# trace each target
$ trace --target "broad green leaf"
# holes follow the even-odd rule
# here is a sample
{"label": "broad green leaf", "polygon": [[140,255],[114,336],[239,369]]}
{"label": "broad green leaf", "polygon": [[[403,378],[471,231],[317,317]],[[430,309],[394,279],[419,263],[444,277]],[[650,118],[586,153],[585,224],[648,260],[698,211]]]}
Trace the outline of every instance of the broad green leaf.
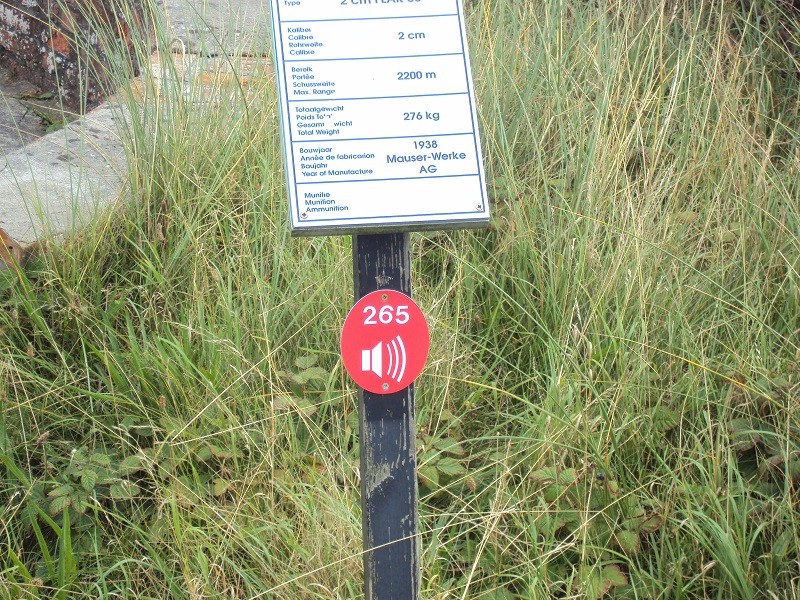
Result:
{"label": "broad green leaf", "polygon": [[80,514],[84,514],[88,506],[86,499],[86,495],[79,492],[70,496],[71,506],[76,512]]}
{"label": "broad green leaf", "polygon": [[231,485],[231,482],[226,479],[222,478],[215,478],[213,482],[212,488],[212,492],[213,496],[218,497],[223,495],[227,492]]}
{"label": "broad green leaf", "polygon": [[130,500],[137,496],[140,492],[139,487],[126,480],[122,480],[111,485],[109,490],[112,500]]}
{"label": "broad green leaf", "polygon": [[85,469],[81,475],[81,484],[84,490],[89,493],[93,491],[95,487],[97,482],[98,476],[97,472],[91,469]]}
{"label": "broad green leaf", "polygon": [[601,573],[605,589],[606,592],[612,587],[624,586],[628,584],[627,576],[623,573],[619,565],[613,564],[604,566]]}
{"label": "broad green leaf", "polygon": [[728,424],[728,431],[733,434],[740,433],[749,433],[753,428],[751,423],[749,419],[743,418],[733,418]]}
{"label": "broad green leaf", "polygon": [[800,457],[794,455],[790,460],[788,466],[787,472],[788,476],[793,484],[796,485],[800,482]]}
{"label": "broad green leaf", "polygon": [[561,513],[563,512],[557,510],[551,511],[543,512],[540,517],[536,520],[536,524],[545,537],[556,534],[555,533],[560,529],[566,526],[567,521]]}
{"label": "broad green leaf", "polygon": [[568,488],[565,486],[553,483],[546,486],[544,490],[544,497],[545,501],[549,503],[553,503],[563,499],[565,495]]}
{"label": "broad green leaf", "polygon": [[64,496],[59,496],[54,498],[50,503],[48,511],[51,516],[56,516],[63,512],[64,510],[68,509],[72,502],[72,498],[68,495]]}
{"label": "broad green leaf", "polygon": [[692,223],[698,219],[699,215],[696,211],[684,211],[682,212],[678,212],[673,215],[673,217],[676,221],[687,224]]}
{"label": "broad green leaf", "polygon": [[535,471],[530,474],[531,480],[535,483],[544,484],[554,482],[558,482],[558,468],[550,466],[542,468]]}
{"label": "broad green leaf", "polygon": [[318,360],[318,355],[309,355],[305,356],[296,358],[295,363],[294,363],[296,367],[303,370],[308,369],[312,367],[317,364]]}
{"label": "broad green leaf", "polygon": [[133,426],[137,424],[136,418],[132,415],[126,415],[122,420],[119,425],[121,428],[126,430]]}
{"label": "broad green leaf", "polygon": [[774,475],[779,475],[782,471],[785,461],[785,456],[782,454],[778,454],[762,460],[758,468],[759,476],[762,480],[767,479]]}
{"label": "broad green leaf", "polygon": [[108,467],[111,463],[111,459],[109,455],[105,453],[100,452],[96,452],[91,455],[91,462],[97,466]]}
{"label": "broad green leaf", "polygon": [[320,382],[324,383],[328,377],[328,373],[320,367],[311,367],[304,370],[299,373],[293,374],[291,378],[294,382],[300,385],[304,385],[310,382]]}
{"label": "broad green leaf", "polygon": [[68,495],[72,493],[73,489],[72,485],[64,484],[57,487],[50,491],[47,495],[52,498],[63,497]]}
{"label": "broad green leaf", "polygon": [[662,527],[664,520],[662,516],[658,514],[654,514],[650,515],[644,515],[636,519],[631,519],[635,524],[634,529],[646,533],[653,533]]}
{"label": "broad green leaf", "polygon": [[612,538],[614,531],[614,525],[601,514],[586,520],[586,526],[588,533],[587,538],[591,538],[593,542],[605,549],[612,544]]}
{"label": "broad green leaf", "polygon": [[308,417],[312,416],[317,411],[318,407],[311,401],[305,398],[288,395],[279,395],[274,397],[272,404],[273,410],[284,411],[282,410],[297,411]]}
{"label": "broad green leaf", "polygon": [[311,417],[317,412],[318,408],[313,402],[307,399],[303,398],[299,398],[296,402],[296,406],[298,411],[302,413],[305,417]]}
{"label": "broad green leaf", "polygon": [[751,449],[761,443],[762,439],[760,433],[754,429],[751,423],[748,419],[738,418],[730,421],[728,425],[728,429],[730,436],[731,446],[735,451],[740,453]]}
{"label": "broad green leaf", "polygon": [[113,483],[109,489],[109,493],[112,499],[116,500],[125,499],[126,497],[126,492],[123,486],[119,483]]}
{"label": "broad green leaf", "polygon": [[448,457],[443,457],[434,464],[440,473],[453,477],[464,475],[467,471],[465,466],[461,462],[454,458]]}
{"label": "broad green leaf", "polygon": [[627,585],[628,581],[627,578],[619,566],[615,564],[604,566],[601,570],[593,569],[589,574],[582,577],[585,588],[583,597],[595,600],[599,600],[605,596],[613,587]]}
{"label": "broad green leaf", "polygon": [[487,600],[515,600],[516,596],[505,588],[500,587],[493,590],[485,594],[481,594],[481,598]]}
{"label": "broad green leaf", "polygon": [[153,437],[155,432],[153,427],[150,425],[134,425],[129,428],[129,431],[134,434],[143,437]]}
{"label": "broad green leaf", "polygon": [[557,475],[557,479],[560,484],[567,486],[571,485],[578,481],[579,477],[577,470],[574,468],[567,468],[558,471]]}
{"label": "broad green leaf", "polygon": [[640,538],[637,532],[627,530],[617,531],[615,535],[617,544],[623,552],[629,555],[637,554],[640,549]]}
{"label": "broad green leaf", "polygon": [[500,175],[492,180],[489,185],[493,199],[497,201],[505,201],[513,199],[517,195],[517,190],[522,185],[510,176],[506,175]]}
{"label": "broad green leaf", "polygon": [[419,475],[422,485],[430,489],[437,488],[439,487],[439,475],[435,466],[429,464],[419,469]]}
{"label": "broad green leaf", "polygon": [[286,410],[290,409],[295,403],[295,399],[291,396],[286,394],[280,394],[273,397],[272,402],[272,406],[273,410],[279,411]]}
{"label": "broad green leaf", "polygon": [[680,416],[678,413],[667,407],[662,405],[658,405],[649,410],[649,419],[655,430],[661,433],[665,433],[675,428],[680,422]]}
{"label": "broad green leaf", "polygon": [[222,459],[229,459],[233,458],[236,454],[233,450],[214,444],[209,443],[208,447],[211,453],[215,458]]}
{"label": "broad green leaf", "polygon": [[439,411],[439,418],[441,423],[451,423],[456,420],[452,412],[448,408],[444,408]]}
{"label": "broad green leaf", "polygon": [[186,477],[180,475],[169,488],[169,492],[179,506],[188,507],[195,505],[195,496],[190,487],[189,486],[190,483]]}
{"label": "broad green leaf", "polygon": [[142,470],[144,470],[144,460],[142,456],[138,454],[134,454],[125,458],[119,463],[118,472],[120,476],[127,476]]}
{"label": "broad green leaf", "polygon": [[720,240],[722,244],[727,244],[732,243],[742,238],[742,232],[735,230],[727,230],[721,232],[720,236]]}
{"label": "broad green leaf", "polygon": [[581,526],[584,520],[584,515],[583,511],[570,509],[571,510],[565,510],[559,511],[562,519],[565,524],[570,530],[574,530]]}
{"label": "broad green leaf", "polygon": [[795,543],[795,539],[796,533],[792,527],[787,527],[776,537],[771,546],[770,551],[771,558],[778,560],[782,560],[792,551],[796,548]]}
{"label": "broad green leaf", "polygon": [[15,270],[11,269],[4,269],[0,271],[0,292],[5,292],[12,289],[17,283],[18,278]]}
{"label": "broad green leaf", "polygon": [[445,437],[437,440],[433,443],[434,447],[444,452],[458,456],[464,456],[465,452],[463,446],[453,438],[449,437]]}
{"label": "broad green leaf", "polygon": [[195,458],[200,461],[205,463],[210,462],[213,457],[213,453],[211,449],[207,443],[198,449],[195,454]]}
{"label": "broad green leaf", "polygon": [[602,574],[597,570],[592,570],[589,574],[582,577],[584,586],[582,597],[588,600],[600,600],[607,590],[603,590]]}

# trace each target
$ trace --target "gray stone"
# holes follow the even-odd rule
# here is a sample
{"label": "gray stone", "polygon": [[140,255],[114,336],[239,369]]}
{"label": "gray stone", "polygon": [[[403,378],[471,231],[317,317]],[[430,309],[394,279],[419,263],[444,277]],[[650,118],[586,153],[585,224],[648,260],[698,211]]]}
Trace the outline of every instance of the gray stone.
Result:
{"label": "gray stone", "polygon": [[60,96],[61,103],[74,111],[98,106],[123,63],[127,63],[129,72],[136,74],[138,70],[137,55],[133,50],[135,38],[144,34],[147,21],[144,17],[141,0],[60,0],[49,2],[33,2],[29,0],[4,0],[0,5],[0,58],[7,63],[15,63],[18,70],[40,87]]}
{"label": "gray stone", "polygon": [[126,159],[124,145],[120,138],[120,109],[104,104],[61,130],[44,136],[37,140],[0,158],[0,226],[18,242],[28,243],[47,236],[63,234],[88,223],[99,210],[107,206],[120,196],[126,176]]}
{"label": "gray stone", "polygon": [[[45,135],[31,142],[40,132],[32,131],[30,136],[21,138],[27,144],[16,150],[10,140],[22,129],[17,113],[0,118],[0,150],[0,227],[19,242],[28,243],[50,236],[62,235],[90,222],[100,210],[106,208],[123,195],[127,172],[126,151],[120,132],[124,131],[122,111],[111,102],[107,102],[60,131]],[[268,55],[271,44],[268,0],[161,0],[173,52],[214,56],[222,54],[257,56]]]}
{"label": "gray stone", "polygon": [[232,55],[264,56],[271,55],[270,3],[266,0],[156,0],[163,11],[167,27],[171,34],[172,50],[209,56]]}

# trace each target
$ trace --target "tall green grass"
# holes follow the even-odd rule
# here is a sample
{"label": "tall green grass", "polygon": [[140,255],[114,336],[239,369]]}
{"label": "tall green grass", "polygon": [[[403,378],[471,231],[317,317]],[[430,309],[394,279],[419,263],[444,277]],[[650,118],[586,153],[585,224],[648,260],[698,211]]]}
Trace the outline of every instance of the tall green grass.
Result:
{"label": "tall green grass", "polygon": [[[424,598],[792,598],[800,595],[798,488],[800,481],[800,206],[797,27],[778,15],[782,5],[710,3],[537,3],[488,0],[467,6],[474,70],[494,218],[489,231],[414,235],[414,292],[431,320],[432,356],[417,386]],[[10,598],[349,598],[361,596],[356,395],[338,360],[338,330],[352,301],[349,238],[294,239],[288,235],[275,97],[268,67],[243,83],[222,83],[211,100],[162,57],[161,71],[121,98],[129,116],[130,192],[110,215],[45,253],[34,270],[3,282],[0,357],[3,555],[0,577]]]}

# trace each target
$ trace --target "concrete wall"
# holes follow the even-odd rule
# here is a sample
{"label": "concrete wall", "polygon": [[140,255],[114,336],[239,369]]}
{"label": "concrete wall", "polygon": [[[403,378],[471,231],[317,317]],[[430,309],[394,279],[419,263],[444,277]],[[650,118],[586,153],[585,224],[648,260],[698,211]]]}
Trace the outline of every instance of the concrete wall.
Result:
{"label": "concrete wall", "polygon": [[134,36],[144,32],[141,0],[1,0],[0,5],[0,60],[13,63],[21,77],[37,84],[43,89],[58,92],[66,105],[72,109],[82,111],[97,105],[108,91],[112,81],[110,65],[127,65],[134,74],[138,69],[132,50]]}

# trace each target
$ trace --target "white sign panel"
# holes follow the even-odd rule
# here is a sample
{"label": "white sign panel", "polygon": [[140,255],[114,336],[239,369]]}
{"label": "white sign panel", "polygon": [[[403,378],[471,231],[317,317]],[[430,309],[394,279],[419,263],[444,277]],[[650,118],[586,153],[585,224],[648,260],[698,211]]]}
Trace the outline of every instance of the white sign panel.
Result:
{"label": "white sign panel", "polygon": [[489,214],[461,0],[272,0],[277,71],[292,232],[311,235],[376,230],[417,230],[483,226],[488,222]]}

